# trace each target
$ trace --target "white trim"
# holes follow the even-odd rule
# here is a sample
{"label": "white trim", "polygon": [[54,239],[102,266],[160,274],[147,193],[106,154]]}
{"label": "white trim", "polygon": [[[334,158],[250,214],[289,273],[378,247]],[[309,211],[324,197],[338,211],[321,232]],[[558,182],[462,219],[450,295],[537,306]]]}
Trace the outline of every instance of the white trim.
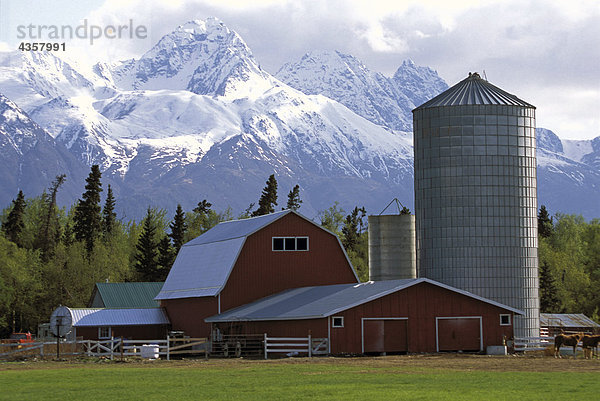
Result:
{"label": "white trim", "polygon": [[480,342],[480,347],[479,352],[483,351],[483,333],[482,320],[482,316],[453,316],[449,317],[436,317],[436,352],[440,352],[439,345],[439,335],[438,320],[465,319],[479,319],[479,326],[480,334],[479,332]]}
{"label": "white trim", "polygon": [[[367,320],[404,320],[408,321],[408,317],[377,317],[373,318],[361,318],[361,353],[365,354],[364,343],[364,321]],[[408,335],[408,328],[406,334]],[[408,342],[408,337],[407,340]]]}
{"label": "white trim", "polygon": [[328,354],[331,354],[331,318],[329,315],[328,320]]}
{"label": "white trim", "polygon": [[[309,250],[309,236],[305,235],[300,235],[302,236],[273,236],[272,239],[272,251],[275,252],[308,252]],[[300,238],[306,239],[307,245],[307,249],[300,249],[302,250],[297,249],[297,240]],[[283,239],[284,243],[283,244],[283,249],[275,249],[274,245],[274,241],[277,239]],[[285,240],[287,240],[288,239],[294,239],[294,249],[285,249]]]}
{"label": "white trim", "polygon": [[[500,326],[510,326],[511,324],[511,315],[509,314],[500,314],[499,316],[500,322]],[[502,318],[504,317],[508,317],[508,323],[502,323]]]}
{"label": "white trim", "polygon": [[[110,326],[99,326],[98,329],[98,339],[110,339],[112,336],[112,327]],[[102,336],[102,330],[104,329],[108,329],[108,336]]]}
{"label": "white trim", "polygon": [[[332,319],[331,327],[334,328],[344,328],[344,317],[342,316],[333,316]],[[341,319],[341,325],[335,325],[335,319]]]}

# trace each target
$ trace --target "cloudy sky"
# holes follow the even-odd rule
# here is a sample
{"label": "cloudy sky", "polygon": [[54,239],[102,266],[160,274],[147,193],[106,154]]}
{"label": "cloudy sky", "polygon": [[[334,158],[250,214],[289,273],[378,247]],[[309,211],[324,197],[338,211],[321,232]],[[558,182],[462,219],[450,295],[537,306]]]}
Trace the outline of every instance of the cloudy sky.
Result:
{"label": "cloudy sky", "polygon": [[284,62],[295,60],[312,50],[337,50],[357,56],[372,70],[391,75],[406,58],[433,68],[451,85],[466,77],[469,71],[485,71],[489,81],[537,106],[537,126],[553,129],[561,137],[571,139],[589,139],[600,135],[600,3],[596,0],[556,1],[549,0],[459,1],[429,0],[410,1],[350,0],[105,0],[54,1],[0,0],[0,48],[15,49],[22,40],[17,37],[19,25],[80,25],[84,19],[99,26],[132,24],[146,27],[146,38],[97,39],[91,46],[88,39],[67,41],[69,55],[86,65],[98,59],[109,61],[140,56],[165,34],[189,20],[216,16],[243,37],[264,69],[274,74]]}

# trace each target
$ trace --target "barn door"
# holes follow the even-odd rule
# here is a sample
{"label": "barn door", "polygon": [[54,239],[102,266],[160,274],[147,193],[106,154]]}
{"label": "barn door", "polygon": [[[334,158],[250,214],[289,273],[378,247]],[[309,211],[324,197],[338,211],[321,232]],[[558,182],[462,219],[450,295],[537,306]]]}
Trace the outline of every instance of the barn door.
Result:
{"label": "barn door", "polygon": [[384,352],[405,352],[408,350],[407,341],[407,320],[383,319],[365,319],[363,322],[363,344],[365,353],[375,352],[379,353]]}
{"label": "barn door", "polygon": [[481,351],[481,318],[477,317],[475,318],[437,318],[438,346],[439,351]]}

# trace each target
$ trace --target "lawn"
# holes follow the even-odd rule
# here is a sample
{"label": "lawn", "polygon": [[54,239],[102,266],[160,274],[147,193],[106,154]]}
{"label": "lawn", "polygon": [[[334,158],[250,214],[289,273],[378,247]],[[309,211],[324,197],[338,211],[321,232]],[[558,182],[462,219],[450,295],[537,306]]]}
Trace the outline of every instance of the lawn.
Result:
{"label": "lawn", "polygon": [[353,400],[390,399],[433,400],[598,400],[600,364],[599,360],[557,360],[549,358],[463,356],[399,356],[374,358],[316,358],[311,360],[303,358],[274,361],[220,360],[133,362],[99,362],[94,360],[74,362],[26,362],[0,363],[0,400],[108,400],[129,399],[152,400],[288,400],[311,399]]}

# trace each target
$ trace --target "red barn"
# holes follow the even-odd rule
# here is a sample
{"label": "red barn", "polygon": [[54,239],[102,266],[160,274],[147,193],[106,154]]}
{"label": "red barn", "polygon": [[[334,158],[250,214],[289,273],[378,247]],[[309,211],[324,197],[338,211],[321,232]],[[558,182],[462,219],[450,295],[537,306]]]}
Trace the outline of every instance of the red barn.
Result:
{"label": "red barn", "polygon": [[263,216],[221,223],[182,247],[161,290],[156,298],[166,310],[174,330],[181,330],[191,337],[209,337],[210,325],[204,319],[279,292],[298,287],[356,283],[359,281],[337,236],[294,211],[287,210]]}
{"label": "red barn", "polygon": [[328,338],[330,353],[337,354],[461,351],[483,351],[489,346],[503,345],[503,338],[513,337],[513,315],[524,312],[426,278],[412,279],[310,287],[291,289],[206,319],[214,325],[223,334],[256,334],[265,333],[274,337],[305,337],[310,333],[313,338]]}

